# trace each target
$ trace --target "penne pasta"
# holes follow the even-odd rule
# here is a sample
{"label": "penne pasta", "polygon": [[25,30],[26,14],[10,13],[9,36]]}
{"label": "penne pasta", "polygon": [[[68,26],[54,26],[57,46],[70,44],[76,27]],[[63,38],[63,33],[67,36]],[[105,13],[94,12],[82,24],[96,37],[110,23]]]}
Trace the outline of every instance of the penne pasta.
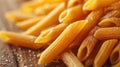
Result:
{"label": "penne pasta", "polygon": [[109,56],[114,48],[118,41],[117,39],[110,39],[112,40],[107,40],[104,42],[103,43],[101,47],[100,48],[100,49],[97,54],[94,61],[94,67],[102,67],[102,66],[106,61],[109,57]]}
{"label": "penne pasta", "polygon": [[49,3],[47,4],[52,4],[62,2],[66,2],[68,0],[51,0],[53,1],[49,0],[34,0],[27,2],[23,4],[20,8],[21,11],[26,13],[27,12],[32,12],[37,8],[44,5],[44,4]]}
{"label": "penne pasta", "polygon": [[83,0],[69,0],[68,3],[67,7],[69,8],[74,7],[78,5],[83,3]]}
{"label": "penne pasta", "polygon": [[113,10],[107,13],[106,14],[106,15],[101,18],[103,19],[115,17],[120,17],[120,10]]}
{"label": "penne pasta", "polygon": [[31,0],[31,1],[23,3],[21,7],[20,8],[21,11],[26,13],[27,11],[27,13],[30,12],[31,12],[36,8],[43,5],[44,3],[45,5],[45,1],[43,0]]}
{"label": "penne pasta", "polygon": [[39,7],[34,10],[34,13],[37,15],[41,16],[42,15],[46,15],[50,12],[57,6],[58,6],[58,3],[54,3],[56,4],[44,4],[44,5]]}
{"label": "penne pasta", "polygon": [[85,10],[96,10],[100,8],[103,8],[112,4],[113,3],[119,1],[117,0],[87,0],[84,5],[83,8]]}
{"label": "penne pasta", "polygon": [[116,64],[120,62],[120,41],[119,44],[115,47],[110,56],[110,61],[112,65]]}
{"label": "penne pasta", "polygon": [[85,67],[93,67],[95,57],[97,54],[102,44],[102,42],[98,42],[95,46],[88,58],[83,62],[85,62],[84,66],[85,64]]}
{"label": "penne pasta", "polygon": [[65,3],[61,3],[52,11],[42,20],[30,28],[26,31],[25,32],[24,34],[33,35],[37,36],[38,35],[39,35],[41,31],[53,25],[58,24],[58,17],[61,12],[65,9]]}
{"label": "penne pasta", "polygon": [[61,23],[63,24],[59,24],[55,26],[50,28],[50,29],[45,30],[45,33],[43,30],[43,34],[41,31],[41,33],[37,38],[35,41],[35,43],[48,43],[54,41],[62,32],[67,26],[69,24],[67,24]]}
{"label": "penne pasta", "polygon": [[120,61],[116,64],[111,66],[114,67],[119,67],[120,65]]}
{"label": "penne pasta", "polygon": [[120,8],[120,1],[116,2],[112,4],[106,8],[104,9],[107,11],[115,10],[119,10]]}
{"label": "penne pasta", "polygon": [[85,61],[91,53],[97,43],[97,39],[95,39],[92,35],[88,35],[83,41],[80,46],[78,50],[77,57],[78,57],[80,61]]}
{"label": "penne pasta", "polygon": [[[95,31],[97,32],[94,33],[94,37],[100,40],[113,39],[120,39],[120,27],[112,27],[108,28],[101,28]],[[107,33],[106,34],[106,32],[107,32]]]}
{"label": "penne pasta", "polygon": [[[15,33],[15,32],[0,31],[0,39],[2,39],[5,42],[17,46],[27,47],[27,48],[38,49],[40,48],[43,47],[43,45],[42,44],[37,44],[33,42],[35,41],[36,37],[33,36],[30,36],[30,35],[24,35],[19,33]],[[45,46],[45,45],[44,46]]]}
{"label": "penne pasta", "polygon": [[93,28],[94,28],[99,21],[100,19],[104,14],[104,10],[102,9],[98,9],[100,10],[93,11],[87,16],[86,20],[88,20],[88,23],[84,28],[82,33],[79,33],[79,35],[77,37],[70,46],[71,47],[75,46],[80,45],[83,40],[88,34],[92,29]]}
{"label": "penne pasta", "polygon": [[84,27],[87,23],[86,20],[84,20],[80,21],[82,20],[75,22],[71,24],[68,26],[67,27],[58,37],[45,51],[43,51],[41,55],[38,63],[41,64],[43,64],[48,63],[54,59],[55,59],[56,55],[57,56],[67,48],[70,44],[77,36],[80,32],[81,33]]}
{"label": "penne pasta", "polygon": [[16,23],[17,26],[23,30],[26,30],[30,28],[31,27],[36,24],[44,18],[46,16],[39,16],[41,17],[36,17],[29,19]]}
{"label": "penne pasta", "polygon": [[64,52],[62,55],[62,59],[65,64],[69,67],[84,67],[84,66],[79,60],[71,51],[66,51],[68,52]]}
{"label": "penne pasta", "polygon": [[28,19],[35,17],[35,15],[28,13],[25,14],[21,12],[17,12],[13,11],[15,12],[10,12],[6,13],[5,17],[9,20],[15,23]]}
{"label": "penne pasta", "polygon": [[59,17],[59,21],[65,23],[70,23],[74,22],[78,20],[84,19],[86,17],[87,13],[88,12],[84,12],[82,9],[82,5],[78,5],[73,7],[72,7],[65,10],[61,13]]}
{"label": "penne pasta", "polygon": [[101,21],[100,21],[98,25],[102,27],[107,27],[116,26],[120,26],[120,18],[116,18],[112,17],[114,18],[108,18],[104,19]]}

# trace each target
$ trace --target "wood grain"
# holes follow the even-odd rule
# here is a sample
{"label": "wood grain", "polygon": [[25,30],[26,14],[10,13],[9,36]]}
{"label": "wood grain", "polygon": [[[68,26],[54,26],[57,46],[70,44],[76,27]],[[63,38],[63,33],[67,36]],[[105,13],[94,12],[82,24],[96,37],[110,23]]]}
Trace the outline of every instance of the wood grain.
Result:
{"label": "wood grain", "polygon": [[[0,39],[0,67],[65,67],[65,63],[64,65],[61,61],[56,61],[46,65],[38,65],[37,63],[38,59],[37,54],[41,52],[43,49],[39,50],[34,50],[21,47],[17,47],[8,45],[5,43],[3,43]],[[19,29],[13,24],[7,20],[4,16],[4,15],[7,11],[16,10],[17,10],[17,8],[22,4],[20,3],[24,2],[24,0],[0,0],[0,30],[6,30],[18,32],[23,32]]]}

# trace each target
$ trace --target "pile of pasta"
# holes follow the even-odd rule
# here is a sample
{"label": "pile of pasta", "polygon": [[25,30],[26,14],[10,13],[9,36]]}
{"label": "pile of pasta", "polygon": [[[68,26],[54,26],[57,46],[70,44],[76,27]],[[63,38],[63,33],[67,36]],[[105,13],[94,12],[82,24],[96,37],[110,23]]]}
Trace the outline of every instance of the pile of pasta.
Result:
{"label": "pile of pasta", "polygon": [[38,64],[46,64],[51,62],[54,60],[60,59],[69,67],[107,67],[105,66],[112,67],[120,67],[120,40],[119,42],[120,36],[120,1],[118,0],[33,0],[26,2],[22,5],[20,7],[17,11],[13,11],[7,12],[5,16],[8,20],[12,22],[21,29],[24,31],[20,33],[11,31],[0,31],[0,38],[5,42],[16,46],[20,46],[28,48],[35,49],[45,48],[45,50],[41,53],[40,54],[40,58],[38,62]]}

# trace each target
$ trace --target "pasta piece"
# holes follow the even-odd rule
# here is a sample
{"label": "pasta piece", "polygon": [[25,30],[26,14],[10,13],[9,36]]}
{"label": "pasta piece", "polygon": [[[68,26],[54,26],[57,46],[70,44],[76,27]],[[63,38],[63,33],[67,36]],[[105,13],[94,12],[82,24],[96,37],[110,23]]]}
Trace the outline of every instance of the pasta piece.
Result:
{"label": "pasta piece", "polygon": [[111,11],[107,13],[106,14],[104,17],[101,18],[104,19],[114,17],[120,17],[120,10],[114,10],[112,11]]}
{"label": "pasta piece", "polygon": [[20,8],[21,11],[26,13],[27,12],[31,12],[36,8],[43,5],[44,3],[45,5],[45,0],[33,0],[28,2],[27,2],[23,4]]}
{"label": "pasta piece", "polygon": [[117,0],[87,0],[84,5],[83,8],[85,10],[94,10],[108,6],[113,3],[119,1]]}
{"label": "pasta piece", "polygon": [[7,19],[15,23],[25,20],[31,18],[35,17],[35,15],[28,13],[25,14],[21,12],[17,12],[13,11],[15,12],[7,12],[5,16]]}
{"label": "pasta piece", "polygon": [[98,40],[93,37],[94,32],[100,27],[98,27],[97,26],[91,30],[89,34],[83,41],[80,46],[78,50],[77,57],[78,55],[79,60],[83,61],[86,60],[91,53],[94,47]]}
{"label": "pasta piece", "polygon": [[58,37],[45,51],[43,51],[40,57],[38,64],[43,64],[48,63],[54,59],[57,57],[55,56],[57,56],[65,50],[70,44],[77,36],[80,32],[81,33],[84,27],[87,23],[86,20],[84,20],[80,21],[82,20],[75,22],[69,25]]}
{"label": "pasta piece", "polygon": [[51,11],[57,6],[58,6],[58,3],[54,3],[56,4],[46,4],[35,9],[34,12],[35,14],[41,16],[42,15],[46,15]]}
{"label": "pasta piece", "polygon": [[25,34],[31,35],[35,35],[35,36],[39,35],[41,31],[53,25],[58,24],[58,17],[61,12],[65,9],[65,3],[61,3],[52,11],[42,20],[30,28],[26,31],[25,30]]}
{"label": "pasta piece", "polygon": [[67,7],[70,8],[78,5],[84,2],[82,1],[84,0],[69,0],[68,3]]}
{"label": "pasta piece", "polygon": [[22,12],[32,12],[37,8],[41,6],[42,6],[47,3],[50,4],[62,2],[66,2],[68,0],[51,0],[53,1],[49,0],[33,0],[35,1],[30,1],[23,4],[20,9]]}
{"label": "pasta piece", "polygon": [[28,29],[40,21],[45,17],[43,16],[39,16],[41,17],[36,17],[26,20],[16,23],[16,25],[22,29],[23,30],[27,30]]}
{"label": "pasta piece", "polygon": [[62,55],[62,59],[65,64],[69,67],[84,67],[84,66],[79,60],[71,51],[66,51],[68,52],[64,52]]}
{"label": "pasta piece", "polygon": [[78,5],[76,6],[75,6],[71,8],[69,8],[65,10],[61,13],[59,17],[59,21],[65,23],[70,23],[74,22],[78,20],[84,19],[87,13],[83,12],[82,7],[82,5]]}
{"label": "pasta piece", "polygon": [[61,33],[66,27],[68,24],[61,23],[63,24],[60,24],[49,29],[47,31],[45,30],[46,33],[45,34],[43,30],[43,34],[41,31],[42,35],[41,36],[41,33],[35,41],[35,43],[48,43],[54,41]]}
{"label": "pasta piece", "polygon": [[120,41],[119,43],[112,52],[110,56],[110,60],[111,64],[118,64],[116,63],[120,62]]}
{"label": "pasta piece", "polygon": [[4,31],[0,31],[0,38],[7,43],[9,43],[16,46],[20,46],[34,49],[38,49],[42,47],[44,46],[41,44],[35,44],[34,42],[36,38],[37,37],[27,35],[19,34],[21,33],[10,32]]}
{"label": "pasta piece", "polygon": [[94,48],[94,47],[97,43],[97,39],[96,39],[91,35],[90,35],[86,37],[82,43],[78,50],[77,57],[78,57],[80,61],[82,61],[86,60],[91,53]]}
{"label": "pasta piece", "polygon": [[102,66],[106,61],[109,57],[109,56],[114,48],[118,41],[117,39],[113,39],[109,40],[106,40],[102,45],[95,58],[94,63],[94,67],[102,67]]}
{"label": "pasta piece", "polygon": [[120,60],[118,63],[112,66],[113,67],[119,67],[120,65]]}
{"label": "pasta piece", "polygon": [[120,8],[120,1],[116,2],[112,4],[106,8],[105,9],[106,11],[115,10],[119,10]]}
{"label": "pasta piece", "polygon": [[77,37],[70,46],[71,47],[75,46],[80,45],[83,40],[88,34],[96,25],[99,21],[100,19],[104,14],[104,10],[102,9],[98,9],[100,10],[93,11],[90,13],[86,19],[87,21],[88,19],[88,23],[84,28],[82,33],[79,33],[79,35]]}
{"label": "pasta piece", "polygon": [[113,39],[120,39],[120,27],[111,27],[109,28],[101,28],[97,30],[96,31],[94,35],[95,37],[96,38],[100,40]]}
{"label": "pasta piece", "polygon": [[93,67],[95,57],[97,54],[102,44],[102,42],[98,42],[95,46],[88,58],[86,59],[85,63],[85,67]]}
{"label": "pasta piece", "polygon": [[116,26],[120,26],[120,18],[105,18],[107,19],[103,19],[101,22],[100,21],[98,25],[102,27],[107,27]]}

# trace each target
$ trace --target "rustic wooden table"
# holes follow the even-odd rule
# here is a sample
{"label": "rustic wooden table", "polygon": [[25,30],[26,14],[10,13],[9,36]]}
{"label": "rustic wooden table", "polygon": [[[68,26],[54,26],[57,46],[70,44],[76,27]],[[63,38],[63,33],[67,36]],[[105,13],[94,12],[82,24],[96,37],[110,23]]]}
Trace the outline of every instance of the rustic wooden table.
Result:
{"label": "rustic wooden table", "polygon": [[[64,67],[65,65],[63,63],[59,62],[53,62],[49,64],[42,66],[44,65],[38,65],[37,63],[38,59],[37,54],[41,52],[43,50],[34,50],[21,47],[17,47],[8,45],[0,40],[0,67],[45,67],[43,66],[48,67]],[[7,20],[4,16],[4,14],[8,11],[14,10],[18,8],[19,6],[23,1],[24,0],[0,0],[0,30],[4,30],[15,31],[19,32],[21,30],[19,29],[13,24]]]}

